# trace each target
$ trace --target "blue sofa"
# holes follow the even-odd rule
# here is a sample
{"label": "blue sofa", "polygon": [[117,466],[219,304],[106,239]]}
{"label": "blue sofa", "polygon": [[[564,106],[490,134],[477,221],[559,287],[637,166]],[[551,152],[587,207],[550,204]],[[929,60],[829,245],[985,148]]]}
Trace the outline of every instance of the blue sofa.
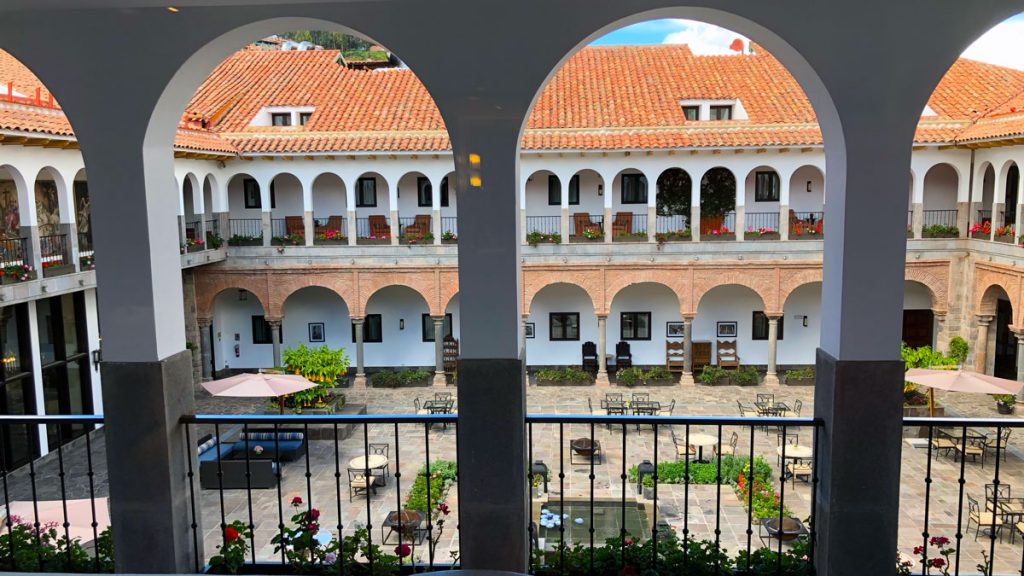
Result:
{"label": "blue sofa", "polygon": [[[276,486],[278,469],[277,456],[279,451],[281,461],[293,461],[306,452],[306,439],[302,431],[280,429],[276,432],[272,430],[250,430],[247,436],[244,431],[234,443],[222,442],[215,436],[203,437],[197,449],[200,478],[200,486],[204,489],[262,489]],[[250,450],[249,457],[245,458],[246,448],[254,449],[257,445],[262,448],[260,455]]]}

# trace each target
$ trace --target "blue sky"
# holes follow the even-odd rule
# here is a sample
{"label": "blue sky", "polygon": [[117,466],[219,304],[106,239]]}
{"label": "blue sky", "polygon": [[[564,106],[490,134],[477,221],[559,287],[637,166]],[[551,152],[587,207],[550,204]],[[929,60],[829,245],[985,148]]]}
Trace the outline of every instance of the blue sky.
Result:
{"label": "blue sky", "polygon": [[[614,31],[596,40],[593,45],[624,45],[678,43],[687,43],[697,54],[725,54],[730,52],[729,45],[739,35],[719,27],[694,21],[665,19],[643,22]],[[972,44],[964,53],[965,57],[1024,70],[1024,12],[999,24]]]}

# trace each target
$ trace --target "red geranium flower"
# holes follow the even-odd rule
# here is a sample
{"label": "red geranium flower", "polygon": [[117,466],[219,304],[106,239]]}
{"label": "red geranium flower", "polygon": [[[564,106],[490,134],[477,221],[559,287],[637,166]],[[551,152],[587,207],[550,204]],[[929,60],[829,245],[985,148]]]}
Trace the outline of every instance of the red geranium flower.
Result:
{"label": "red geranium flower", "polygon": [[437,509],[440,512],[445,515],[447,515],[451,512],[447,504],[442,502],[442,503],[438,504]]}
{"label": "red geranium flower", "polygon": [[411,554],[411,547],[407,544],[401,544],[396,546],[394,550],[396,555],[401,558],[405,558]]}
{"label": "red geranium flower", "polygon": [[320,513],[318,509],[314,508],[312,508],[308,513],[309,518],[314,521],[318,520],[319,516],[320,518]]}
{"label": "red geranium flower", "polygon": [[239,533],[235,528],[231,527],[224,528],[224,536],[226,541],[229,542],[233,541],[239,538]]}
{"label": "red geranium flower", "polygon": [[294,496],[291,502],[292,507],[293,506],[298,506],[302,505],[303,501],[301,497],[299,496]]}

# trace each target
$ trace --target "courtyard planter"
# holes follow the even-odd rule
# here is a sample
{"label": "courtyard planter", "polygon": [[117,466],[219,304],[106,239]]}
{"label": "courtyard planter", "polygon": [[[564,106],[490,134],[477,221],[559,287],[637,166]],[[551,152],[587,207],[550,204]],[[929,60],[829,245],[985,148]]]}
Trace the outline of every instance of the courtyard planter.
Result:
{"label": "courtyard planter", "polygon": [[1014,404],[1006,404],[1000,402],[996,404],[998,413],[1004,415],[1008,415],[1013,414],[1014,410]]}
{"label": "courtyard planter", "polygon": [[594,238],[589,238],[585,236],[577,236],[573,235],[575,236],[570,236],[570,243],[599,243],[604,241],[603,236],[601,236]]}
{"label": "courtyard planter", "polygon": [[199,243],[201,244],[191,244],[187,245],[186,250],[188,253],[192,253],[204,251],[206,248],[205,244]]}
{"label": "courtyard planter", "polygon": [[659,245],[668,242],[688,242],[692,240],[692,234],[688,231],[681,231],[677,232],[658,233],[654,236]]}
{"label": "courtyard planter", "polygon": [[620,234],[613,237],[613,242],[646,242],[648,238],[646,233],[632,233],[630,234]]}
{"label": "courtyard planter", "polygon": [[970,235],[971,239],[987,240],[991,239],[991,233],[986,232],[977,231],[979,232],[971,232]]}
{"label": "courtyard planter", "polygon": [[442,239],[442,244],[445,245],[457,245],[458,241],[457,239]]}
{"label": "courtyard planter", "polygon": [[36,280],[38,274],[34,271],[24,272],[22,277],[10,275],[6,273],[2,275],[2,285],[8,285],[19,284],[26,281]]}
{"label": "courtyard planter", "polygon": [[701,234],[701,240],[706,242],[711,241],[735,241],[736,237],[735,233],[730,233],[726,234]]}
{"label": "courtyard planter", "polygon": [[262,238],[232,238],[228,240],[228,246],[234,246],[238,247],[243,246],[262,246]]}
{"label": "courtyard planter", "polygon": [[778,232],[766,233],[751,233],[749,232],[744,235],[744,241],[767,241],[780,240],[781,236]]}
{"label": "courtyard planter", "polygon": [[339,237],[341,238],[323,239],[314,239],[314,245],[348,245],[347,237]]}
{"label": "courtyard planter", "polygon": [[823,240],[823,233],[811,233],[805,232],[800,234],[796,234],[791,231],[789,238],[789,240]]}
{"label": "courtyard planter", "polygon": [[372,387],[377,388],[423,387],[432,385],[434,375],[432,371],[403,369],[402,371],[381,370],[368,376]]}
{"label": "courtyard planter", "polygon": [[43,273],[43,277],[54,277],[74,273],[75,269],[73,265],[69,264],[60,264],[56,265],[44,266]]}
{"label": "courtyard planter", "polygon": [[357,245],[390,245],[391,243],[390,238],[357,238]]}
{"label": "courtyard planter", "polygon": [[924,238],[959,238],[959,232],[939,232],[923,231],[922,236]]}
{"label": "courtyard planter", "polygon": [[1013,243],[1014,239],[1012,234],[1007,235],[996,235],[993,241],[1004,243]]}
{"label": "courtyard planter", "polygon": [[785,384],[791,386],[815,386],[815,377],[805,377],[795,378],[785,377]]}
{"label": "courtyard planter", "polygon": [[535,381],[537,385],[544,386],[590,386],[594,384],[594,379],[557,380],[553,379],[543,379],[538,377]]}

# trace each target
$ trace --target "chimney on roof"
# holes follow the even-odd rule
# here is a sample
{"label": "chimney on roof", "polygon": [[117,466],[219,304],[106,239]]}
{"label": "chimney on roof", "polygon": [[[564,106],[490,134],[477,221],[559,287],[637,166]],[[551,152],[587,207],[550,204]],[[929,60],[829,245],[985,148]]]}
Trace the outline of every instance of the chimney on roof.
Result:
{"label": "chimney on roof", "polygon": [[736,52],[743,53],[745,48],[743,40],[737,36],[732,42],[729,47],[732,51]]}

